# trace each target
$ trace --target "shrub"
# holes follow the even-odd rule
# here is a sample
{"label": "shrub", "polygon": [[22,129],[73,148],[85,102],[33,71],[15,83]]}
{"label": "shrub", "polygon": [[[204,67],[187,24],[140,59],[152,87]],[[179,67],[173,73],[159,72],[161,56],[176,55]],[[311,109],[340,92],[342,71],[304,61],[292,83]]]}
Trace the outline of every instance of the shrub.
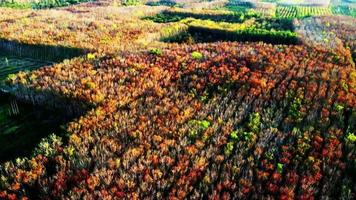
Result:
{"label": "shrub", "polygon": [[92,0],[39,0],[37,1],[33,1],[31,4],[32,8],[37,9],[50,8],[66,6],[73,4],[76,4],[82,2],[87,2]]}
{"label": "shrub", "polygon": [[191,139],[195,139],[204,131],[208,128],[210,127],[210,122],[206,120],[190,120],[188,123],[190,126],[189,136]]}
{"label": "shrub", "polygon": [[142,0],[123,0],[122,3],[123,5],[127,6],[131,6],[138,5],[142,4]]}
{"label": "shrub", "polygon": [[162,50],[157,48],[153,48],[149,50],[149,53],[153,55],[161,56],[162,54]]}
{"label": "shrub", "polygon": [[353,133],[349,133],[347,136],[347,142],[351,143],[355,143],[356,141],[356,137]]}
{"label": "shrub", "polygon": [[203,58],[203,55],[199,52],[195,51],[191,53],[191,57],[194,59],[199,60]]}
{"label": "shrub", "polygon": [[277,169],[278,173],[282,173],[281,174],[283,173],[283,169],[284,165],[281,163],[277,163]]}
{"label": "shrub", "polygon": [[261,127],[261,118],[259,113],[254,113],[250,114],[248,123],[247,124],[248,129],[253,132],[255,133],[259,132],[259,131]]}
{"label": "shrub", "polygon": [[89,53],[87,55],[87,59],[90,60],[94,60],[95,58],[95,54]]}
{"label": "shrub", "polygon": [[42,139],[38,146],[34,151],[34,155],[38,155],[39,154],[43,155],[47,157],[51,157],[53,156],[57,153],[57,149],[56,148],[61,146],[62,144],[62,138],[57,136],[54,134],[53,134],[48,137],[43,139]]}
{"label": "shrub", "polygon": [[234,143],[232,142],[228,142],[225,148],[224,153],[227,157],[228,156],[231,155],[233,150],[234,150]]}

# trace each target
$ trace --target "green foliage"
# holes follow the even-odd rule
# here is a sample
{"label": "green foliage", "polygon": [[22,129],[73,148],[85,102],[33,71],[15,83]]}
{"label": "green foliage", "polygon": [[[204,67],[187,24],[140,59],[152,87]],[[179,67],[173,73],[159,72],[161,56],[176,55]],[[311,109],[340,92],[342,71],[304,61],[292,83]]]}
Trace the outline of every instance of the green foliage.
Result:
{"label": "green foliage", "polygon": [[269,160],[273,160],[274,158],[274,156],[273,151],[269,151],[265,153],[265,157]]}
{"label": "green foliage", "polygon": [[291,105],[290,106],[288,113],[288,115],[292,117],[292,118],[296,120],[300,120],[302,116],[302,113],[300,112],[300,108],[302,104],[302,99],[298,97],[295,97]]}
{"label": "green foliage", "polygon": [[293,127],[292,132],[292,133],[294,136],[298,136],[302,135],[302,134],[301,130],[297,127]]}
{"label": "green foliage", "polygon": [[157,23],[162,23],[177,22],[183,19],[184,19],[184,18],[178,15],[171,15],[164,13],[159,13],[159,14],[152,16],[144,17],[143,19],[151,20]]}
{"label": "green foliage", "polygon": [[188,134],[189,138],[194,139],[195,139],[203,132],[210,127],[211,123],[209,121],[205,120],[190,120],[188,123],[189,127],[190,125],[190,130]]}
{"label": "green foliage", "polygon": [[198,137],[198,131],[194,129],[192,130],[190,130],[189,135],[188,133],[189,138],[194,139]]}
{"label": "green foliage", "polygon": [[16,74],[11,74],[7,75],[7,76],[5,80],[5,82],[10,83],[11,83],[15,81],[17,77]]}
{"label": "green foliage", "polygon": [[212,20],[203,20],[191,18],[187,18],[181,21],[181,22],[186,24],[189,26],[203,26],[212,29],[217,29],[228,30],[235,31],[233,30],[244,29],[248,27],[243,23],[242,24],[238,23],[237,23],[217,22]]}
{"label": "green foliage", "polygon": [[95,58],[95,54],[89,53],[87,55],[87,59],[90,60],[94,60]]}
{"label": "green foliage", "polygon": [[195,51],[191,53],[191,57],[194,59],[199,60],[203,58],[203,55],[199,52]]}
{"label": "green foliage", "polygon": [[167,10],[157,16],[158,19],[163,17],[166,18],[162,20],[163,23],[168,22],[174,21],[179,19],[180,20],[188,18],[191,18],[205,20],[209,20],[217,22],[222,22],[239,23],[243,22],[248,19],[260,17],[261,16],[254,12],[237,12],[225,11],[209,10],[198,12],[188,11],[180,9],[176,9],[172,10]]}
{"label": "green foliage", "polygon": [[26,9],[30,8],[37,9],[52,8],[66,6],[73,4],[77,4],[78,3],[92,1],[90,0],[46,0],[30,1],[24,2],[22,3],[15,0],[13,1],[8,0],[10,1],[5,0],[0,3],[0,7],[7,7],[21,9]]}
{"label": "green foliage", "polygon": [[67,146],[66,148],[64,148],[63,152],[64,150],[65,155],[69,158],[73,157],[75,149],[72,145]]}
{"label": "green foliage", "polygon": [[202,94],[199,95],[200,100],[204,102],[208,102],[209,99],[211,95],[205,90]]}
{"label": "green foliage", "polygon": [[237,131],[233,131],[232,133],[231,131],[230,137],[231,139],[237,141],[239,139],[238,134],[238,132]]}
{"label": "green foliage", "polygon": [[244,131],[244,128],[237,130],[234,131],[230,133],[230,141],[225,149],[225,154],[229,155],[231,152],[233,148],[233,146],[230,146],[234,143],[241,141],[248,142],[252,140],[254,136],[255,133],[260,131],[261,125],[260,117],[259,113],[252,113],[249,117],[249,122],[247,123],[247,127],[249,131]]}
{"label": "green foliage", "polygon": [[334,110],[339,113],[343,112],[345,107],[341,104],[335,104],[334,106]]}
{"label": "green foliage", "polygon": [[234,142],[228,142],[224,150],[224,154],[227,156],[231,155],[232,152],[234,148]]}
{"label": "green foliage", "polygon": [[249,120],[247,124],[247,127],[250,131],[255,133],[259,132],[259,131],[261,127],[261,118],[259,113],[253,113],[249,115]]}
{"label": "green foliage", "polygon": [[90,0],[38,0],[40,1],[35,1],[31,3],[32,7],[32,8],[37,9],[50,8],[66,6],[73,4],[77,4],[78,3],[92,1]]}
{"label": "green foliage", "polygon": [[162,6],[177,7],[183,7],[183,4],[177,3],[173,1],[169,0],[159,0],[161,1],[151,2],[147,2],[146,5],[153,6]]}
{"label": "green foliage", "polygon": [[344,89],[347,93],[349,91],[349,87],[347,83],[345,81],[341,81],[340,83],[342,88],[343,88],[343,91]]}
{"label": "green foliage", "polygon": [[283,173],[283,169],[284,165],[281,163],[277,163],[277,169],[278,173]]}
{"label": "green foliage", "polygon": [[224,9],[234,12],[252,12],[250,13],[254,12],[253,10],[249,8],[244,6],[228,5],[223,8]]}
{"label": "green foliage", "polygon": [[41,154],[47,157],[51,157],[54,156],[57,151],[56,152],[56,147],[61,146],[62,144],[62,139],[54,134],[53,134],[48,137],[43,139],[42,139],[37,148],[35,149],[34,154],[35,155]]}
{"label": "green foliage", "polygon": [[9,1],[7,2],[0,2],[0,7],[5,7],[19,9],[27,9],[32,7],[33,6],[29,3],[19,3],[15,1]]}
{"label": "green foliage", "polygon": [[191,120],[187,123],[192,126],[193,126],[202,130],[205,130],[210,127],[210,122],[206,120]]}
{"label": "green foliage", "polygon": [[356,137],[353,133],[349,133],[346,139],[347,141],[347,142],[351,143],[355,143],[356,141]]}
{"label": "green foliage", "polygon": [[199,123],[200,127],[204,130],[208,128],[210,126],[210,122],[206,120],[201,120],[203,121],[199,121]]}
{"label": "green foliage", "polygon": [[320,7],[308,6],[278,6],[276,11],[276,15],[277,17],[286,18],[302,18],[310,16],[315,16],[332,15],[331,9],[329,8]]}
{"label": "green foliage", "polygon": [[193,38],[192,37],[188,31],[188,26],[187,26],[184,24],[178,23],[176,23],[172,25],[167,27],[162,28],[161,33],[161,41],[166,42],[175,42],[180,43],[184,42],[187,43],[191,43],[193,42]]}
{"label": "green foliage", "polygon": [[230,133],[230,138],[231,142],[245,141],[249,141],[253,138],[254,134],[253,132],[244,131],[240,130],[237,130]]}
{"label": "green foliage", "polygon": [[162,50],[157,48],[153,48],[149,50],[149,53],[153,55],[161,56],[162,54]]}
{"label": "green foliage", "polygon": [[346,200],[351,200],[353,199],[352,186],[348,185],[347,186],[344,182],[341,189],[341,198],[339,199]]}
{"label": "green foliage", "polygon": [[242,137],[244,141],[249,141],[253,138],[254,134],[253,132],[243,132]]}
{"label": "green foliage", "polygon": [[132,6],[139,5],[143,3],[142,0],[123,0],[122,4],[125,6]]}
{"label": "green foliage", "polygon": [[262,0],[262,2],[266,2],[275,3],[282,1],[280,0]]}
{"label": "green foliage", "polygon": [[331,9],[332,13],[336,15],[342,15],[351,16],[355,18],[356,18],[356,8],[348,5],[339,5],[337,6],[332,6]]}
{"label": "green foliage", "polygon": [[[262,41],[270,43],[287,44],[295,44],[299,42],[297,35],[294,31],[293,23],[291,19],[281,18],[265,18],[253,12],[248,11],[244,12],[218,11],[211,10],[199,11],[188,11],[180,9],[170,9],[154,16],[145,17],[144,19],[148,19],[158,23],[179,22],[188,26],[188,32],[182,31],[178,31],[177,34],[171,35],[174,38],[169,37],[162,41],[169,42],[193,42],[203,42],[218,41],[222,40],[227,41]],[[188,38],[195,36],[194,40]]]}
{"label": "green foliage", "polygon": [[96,88],[96,84],[93,82],[90,81],[86,83],[85,82],[85,86],[87,89],[91,89],[91,90]]}
{"label": "green foliage", "polygon": [[203,42],[220,41],[262,41],[274,44],[297,44],[299,41],[297,34],[289,30],[286,31],[282,30],[275,30],[270,26],[271,30],[263,29],[257,27],[262,27],[266,25],[261,25],[253,24],[255,25],[243,24],[233,24],[222,22],[216,22],[208,20],[199,20],[191,19],[184,22],[189,26],[188,32],[192,35],[196,36],[198,41]]}

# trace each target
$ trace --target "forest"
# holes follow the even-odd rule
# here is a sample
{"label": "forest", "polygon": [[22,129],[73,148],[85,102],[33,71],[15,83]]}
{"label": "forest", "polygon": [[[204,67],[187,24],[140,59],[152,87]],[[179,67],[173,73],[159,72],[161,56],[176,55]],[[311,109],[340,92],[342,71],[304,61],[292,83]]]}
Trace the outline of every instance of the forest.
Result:
{"label": "forest", "polygon": [[60,199],[110,200],[119,199],[283,199],[356,199],[356,1],[352,0],[113,0],[0,0],[0,200]]}

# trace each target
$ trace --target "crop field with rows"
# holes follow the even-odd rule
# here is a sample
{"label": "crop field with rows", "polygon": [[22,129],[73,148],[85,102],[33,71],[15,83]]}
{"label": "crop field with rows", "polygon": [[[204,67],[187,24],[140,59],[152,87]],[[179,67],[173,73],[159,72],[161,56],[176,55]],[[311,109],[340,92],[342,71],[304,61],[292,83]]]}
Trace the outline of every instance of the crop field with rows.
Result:
{"label": "crop field with rows", "polygon": [[223,8],[233,11],[234,10],[238,10],[243,11],[247,9],[251,11],[255,11],[263,16],[275,17],[288,18],[302,18],[312,16],[319,16],[342,15],[356,17],[356,2],[350,2],[346,0],[340,0],[332,2],[323,0],[303,0],[299,1],[295,0],[278,0],[252,1],[244,0],[229,0],[227,4]]}
{"label": "crop field with rows", "polygon": [[[176,0],[172,1],[99,0],[82,3],[71,2],[67,5],[43,5],[47,9],[16,7],[5,5],[0,10],[0,51],[7,53],[0,57],[0,199],[10,200],[49,199],[97,200],[136,199],[283,199],[344,199],[351,200],[356,198],[356,72],[355,63],[356,19],[345,13],[333,14],[332,7],[289,5],[278,5],[283,1],[220,1]],[[275,14],[262,13],[257,9],[270,9],[269,4],[275,4]]]}
{"label": "crop field with rows", "polygon": [[344,15],[351,16],[355,18],[356,18],[356,2],[354,7],[348,6],[337,6],[330,8],[332,9],[332,13],[336,15]]}
{"label": "crop field with rows", "polygon": [[320,16],[331,15],[332,13],[332,11],[328,8],[315,7],[301,6],[280,6],[282,7],[277,7],[276,14],[277,17],[292,18],[302,18],[308,16]]}

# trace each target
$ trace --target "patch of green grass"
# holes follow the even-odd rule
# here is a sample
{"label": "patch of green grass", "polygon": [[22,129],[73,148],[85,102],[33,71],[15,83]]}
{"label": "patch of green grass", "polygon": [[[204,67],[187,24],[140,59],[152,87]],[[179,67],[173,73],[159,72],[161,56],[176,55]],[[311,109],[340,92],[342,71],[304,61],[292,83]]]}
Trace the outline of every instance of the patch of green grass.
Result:
{"label": "patch of green grass", "polygon": [[203,55],[199,52],[195,51],[191,53],[191,57],[194,59],[199,60],[203,58]]}
{"label": "patch of green grass", "polygon": [[37,1],[30,2],[24,3],[22,3],[14,1],[9,1],[0,3],[0,7],[6,7],[20,9],[27,9],[31,8],[36,9],[50,8],[66,6],[73,4],[77,4],[78,3],[92,1],[90,0],[41,0]]}
{"label": "patch of green grass", "polygon": [[32,8],[32,4],[28,3],[24,3],[10,2],[2,2],[4,3],[0,3],[0,7],[5,7],[19,9],[27,9]]}
{"label": "patch of green grass", "polygon": [[172,15],[164,13],[159,13],[159,14],[152,16],[144,17],[143,19],[151,20],[157,23],[162,23],[177,22],[183,19],[184,19],[184,17],[177,15]]}

